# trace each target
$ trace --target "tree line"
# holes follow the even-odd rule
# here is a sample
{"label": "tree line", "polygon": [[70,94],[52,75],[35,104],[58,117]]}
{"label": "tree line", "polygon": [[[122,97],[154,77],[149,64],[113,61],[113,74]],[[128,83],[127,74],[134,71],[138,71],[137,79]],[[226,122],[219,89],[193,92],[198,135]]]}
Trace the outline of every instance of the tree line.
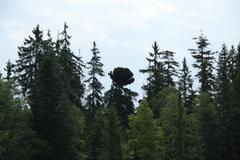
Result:
{"label": "tree line", "polygon": [[[175,52],[168,50],[161,51],[157,42],[153,43],[152,50],[146,59],[148,65],[138,71],[147,76],[147,82],[142,87],[146,95],[140,100],[138,106],[133,106],[138,94],[127,87],[134,82],[134,76],[130,69],[122,67],[118,67],[106,74],[103,70],[100,51],[95,41],[93,43],[90,62],[84,63],[80,54],[74,54],[70,47],[71,42],[67,24],[65,23],[62,32],[58,34],[57,39],[53,40],[49,30],[45,39],[44,34],[39,25],[34,28],[31,35],[23,40],[23,44],[18,49],[18,59],[13,63],[9,61],[4,69],[6,72],[5,76],[0,75],[0,160],[217,160],[237,160],[240,156],[240,48],[240,44],[236,47],[232,45],[228,48],[226,44],[222,44],[220,51],[215,52],[209,49],[210,42],[206,36],[202,33],[193,39],[197,47],[189,50],[195,62],[191,65],[197,70],[196,76],[191,74],[186,58],[180,63],[174,59]],[[108,75],[112,82],[110,89],[103,93],[104,87],[98,78]],[[194,83],[199,85],[198,89],[193,88]],[[198,81],[192,81],[194,76]]]}

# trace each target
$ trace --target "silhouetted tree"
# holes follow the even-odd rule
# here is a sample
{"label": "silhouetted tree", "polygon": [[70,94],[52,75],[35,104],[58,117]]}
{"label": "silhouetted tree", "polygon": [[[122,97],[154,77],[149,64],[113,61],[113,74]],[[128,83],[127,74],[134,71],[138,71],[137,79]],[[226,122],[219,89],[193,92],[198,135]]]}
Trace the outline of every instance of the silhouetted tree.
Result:
{"label": "silhouetted tree", "polygon": [[191,77],[189,69],[186,62],[186,60],[184,57],[182,64],[182,69],[180,70],[179,81],[179,89],[181,93],[183,101],[183,106],[187,108],[188,112],[192,112],[193,111],[195,95],[195,92],[193,88],[193,81]]}
{"label": "silhouetted tree", "polygon": [[121,124],[126,127],[128,126],[128,115],[134,113],[134,105],[133,101],[137,94],[138,93],[134,92],[124,86],[131,84],[134,81],[133,74],[128,68],[124,68],[118,67],[109,73],[109,75],[112,80],[112,82],[111,89],[109,90],[105,93],[105,97],[106,105],[109,107],[114,106],[119,117]]}
{"label": "silhouetted tree", "polygon": [[176,67],[179,67],[178,61],[177,63],[174,59],[174,55],[175,53],[171,51],[167,51],[169,50],[165,51],[162,51],[162,56],[164,68],[165,86],[168,87],[174,87],[175,85],[175,83],[173,79],[174,75],[176,77],[178,75]]}
{"label": "silhouetted tree", "polygon": [[83,67],[85,66],[82,62],[81,57],[76,56],[71,50],[70,47],[70,40],[71,36],[68,35],[67,30],[68,26],[65,22],[63,32],[60,33],[60,38],[57,40],[56,45],[56,51],[59,58],[61,68],[62,76],[68,77],[69,84],[69,88],[67,92],[70,102],[81,108],[81,104],[84,92],[84,85],[82,81],[83,75]]}
{"label": "silhouetted tree", "polygon": [[150,51],[149,55],[150,57],[145,59],[149,62],[147,63],[149,63],[147,68],[145,69],[141,69],[139,70],[141,73],[148,74],[147,83],[146,85],[142,86],[143,90],[145,90],[147,95],[147,97],[148,99],[155,95],[162,89],[163,89],[165,83],[164,78],[164,66],[163,62],[160,61],[162,56],[162,51],[161,53],[158,45],[156,40],[152,46],[153,50],[152,54]]}
{"label": "silhouetted tree", "polygon": [[83,139],[81,132],[84,123],[79,110],[71,105],[67,95],[68,87],[67,79],[62,79],[60,67],[57,62],[59,58],[55,56],[54,52],[49,52],[45,54],[37,74],[33,89],[30,98],[30,104],[33,115],[33,125],[34,129],[37,133],[40,139],[45,140],[49,144],[50,148],[50,153],[46,159],[52,160],[57,159],[61,160],[74,159],[81,159],[84,157],[81,148],[84,148]]}
{"label": "silhouetted tree", "polygon": [[198,69],[198,73],[195,76],[199,78],[199,82],[201,83],[200,91],[203,92],[209,92],[213,91],[214,85],[214,77],[213,72],[214,66],[213,68],[214,60],[214,55],[213,57],[214,52],[213,52],[207,47],[211,44],[207,41],[209,40],[201,33],[202,34],[198,37],[192,39],[196,40],[197,49],[189,49],[191,52],[192,56],[195,60],[195,62],[193,65],[194,68]]}
{"label": "silhouetted tree", "polygon": [[43,47],[43,31],[41,31],[39,25],[38,25],[34,28],[32,32],[34,37],[30,36],[24,40],[23,46],[19,47],[18,48],[18,59],[16,62],[15,70],[17,82],[21,85],[23,94],[28,95],[34,79],[35,79],[37,70],[38,70],[42,55],[44,54]]}
{"label": "silhouetted tree", "polygon": [[103,68],[102,70],[103,65],[100,60],[101,58],[99,55],[100,53],[97,47],[95,42],[93,42],[93,46],[92,51],[91,49],[93,55],[90,61],[90,62],[86,63],[88,64],[89,73],[88,73],[90,77],[85,81],[89,83],[88,87],[90,92],[90,93],[87,97],[87,109],[94,115],[96,108],[100,107],[103,105],[102,92],[103,86],[98,79],[97,76],[101,76],[100,77],[104,76]]}

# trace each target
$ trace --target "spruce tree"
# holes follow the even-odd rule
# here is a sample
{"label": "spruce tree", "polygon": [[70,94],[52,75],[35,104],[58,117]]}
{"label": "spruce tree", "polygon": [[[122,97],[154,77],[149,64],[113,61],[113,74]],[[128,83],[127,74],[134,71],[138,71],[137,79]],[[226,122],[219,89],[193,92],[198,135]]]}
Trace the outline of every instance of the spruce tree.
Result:
{"label": "spruce tree", "polygon": [[7,82],[0,80],[0,114],[1,120],[0,118],[1,123],[0,128],[0,159],[3,160],[7,159],[8,160],[12,160],[16,159],[23,160],[32,160],[41,155],[43,159],[47,153],[48,147],[45,142],[41,140],[37,137],[36,132],[33,131],[32,126],[31,119],[32,121],[32,115],[29,109],[22,106],[14,93],[12,87],[11,88]]}
{"label": "spruce tree", "polygon": [[5,78],[9,83],[12,79],[13,74],[12,76],[13,73],[13,68],[14,66],[10,61],[9,59],[6,66],[7,67],[3,69],[6,71],[6,76]]}
{"label": "spruce tree", "polygon": [[87,160],[99,160],[102,153],[101,149],[103,144],[102,140],[103,138],[104,123],[105,121],[104,113],[102,110],[98,109],[99,110],[96,110],[94,117],[91,118],[93,119],[89,119],[85,118],[89,121],[86,122],[87,126],[86,144],[87,152]]}
{"label": "spruce tree", "polygon": [[102,92],[103,86],[98,79],[97,75],[101,77],[105,75],[104,74],[103,69],[102,70],[103,65],[100,60],[101,60],[101,57],[99,55],[100,53],[96,45],[95,40],[93,43],[93,47],[91,50],[93,55],[90,61],[90,62],[87,63],[88,65],[89,72],[88,73],[90,77],[85,81],[89,83],[88,86],[88,88],[90,92],[86,99],[87,101],[87,109],[94,115],[96,108],[102,107],[103,103]]}
{"label": "spruce tree", "polygon": [[152,54],[150,51],[149,56],[150,57],[145,59],[148,61],[148,67],[145,69],[140,69],[139,71],[144,74],[148,74],[147,83],[146,85],[142,86],[143,90],[145,90],[147,95],[148,100],[149,99],[153,96],[155,95],[164,88],[165,81],[164,80],[164,66],[163,62],[160,61],[162,56],[162,52],[160,52],[160,49],[156,41],[155,41],[153,45],[152,46],[153,50]]}
{"label": "spruce tree", "polygon": [[104,73],[102,69],[103,65],[100,61],[102,59],[99,55],[100,53],[97,47],[95,42],[93,42],[93,47],[91,50],[93,55],[91,59],[87,64],[88,64],[87,68],[89,69],[89,75],[90,77],[85,81],[89,83],[88,85],[88,89],[90,93],[87,97],[86,99],[87,103],[86,105],[87,111],[86,117],[87,131],[87,147],[89,152],[88,154],[88,158],[86,159],[93,160],[94,160],[98,158],[100,153],[99,154],[99,149],[101,142],[100,143],[101,137],[100,130],[101,128],[102,118],[103,101],[102,92],[103,86],[98,79],[98,76],[104,76]]}
{"label": "spruce tree", "polygon": [[235,58],[236,64],[235,68],[237,73],[240,69],[240,42],[237,47],[237,50]]}
{"label": "spruce tree", "polygon": [[32,32],[34,37],[30,36],[24,40],[23,46],[19,47],[18,48],[18,55],[19,59],[16,62],[15,68],[16,78],[19,84],[21,85],[23,94],[28,95],[31,89],[34,78],[35,80],[37,69],[38,71],[40,61],[43,54],[43,31],[41,31],[39,25],[38,25],[34,28]]}
{"label": "spruce tree", "polygon": [[175,93],[171,93],[171,94],[167,96],[165,107],[163,109],[161,119],[162,128],[164,133],[163,141],[163,159],[168,160],[174,159],[178,160],[182,160],[187,158],[186,157],[184,149],[184,142],[183,142],[185,134],[184,133],[184,123],[186,114],[184,110],[183,106],[181,102],[179,92],[178,94],[176,90]]}
{"label": "spruce tree", "polygon": [[238,144],[240,143],[239,132],[240,134],[240,118],[239,120],[240,114],[240,109],[239,111],[240,105],[240,96],[239,92],[240,88],[240,73],[239,70],[236,74],[234,79],[230,87],[229,95],[231,96],[229,102],[229,112],[227,116],[228,116],[229,121],[225,122],[228,123],[228,134],[229,138],[227,142],[230,152],[230,154],[226,154],[230,157],[227,157],[228,159],[233,160],[238,159],[238,158],[240,155],[240,148]]}
{"label": "spruce tree", "polygon": [[46,159],[53,160],[57,159],[61,160],[74,159],[82,159],[82,153],[79,149],[83,147],[81,134],[79,136],[79,132],[83,126],[80,114],[78,115],[79,109],[74,109],[74,106],[72,107],[67,94],[68,88],[67,77],[63,80],[60,66],[58,64],[58,57],[56,57],[53,51],[45,54],[45,55],[39,69],[30,98],[30,104],[33,115],[33,127],[40,139],[46,141],[50,147],[50,153]]}
{"label": "spruce tree", "polygon": [[67,29],[68,27],[66,23],[65,22],[63,31],[59,34],[59,38],[56,43],[56,51],[58,56],[59,56],[62,75],[68,77],[69,81],[69,89],[67,92],[70,102],[75,105],[79,107],[81,107],[82,100],[84,92],[84,85],[82,80],[83,76],[83,67],[85,66],[82,62],[81,57],[76,56],[72,51],[70,48],[70,40],[71,36],[68,35]]}
{"label": "spruce tree", "polygon": [[228,53],[228,58],[227,56],[228,62],[227,61],[228,71],[228,76],[230,80],[231,83],[234,79],[235,74],[236,70],[236,51],[234,46],[232,45]]}
{"label": "spruce tree", "polygon": [[231,116],[230,95],[230,90],[231,75],[228,74],[228,71],[234,66],[228,66],[229,64],[231,65],[231,63],[229,63],[229,57],[230,59],[232,53],[229,53],[225,44],[224,45],[223,43],[221,52],[219,53],[217,73],[217,94],[216,98],[218,106],[219,120],[220,137],[221,141],[220,151],[221,155],[221,159],[226,159],[232,156],[229,154],[231,153],[230,140],[230,126],[231,122],[230,118]]}
{"label": "spruce tree", "polygon": [[214,160],[219,159],[219,146],[220,148],[218,137],[218,128],[217,124],[218,124],[217,120],[216,107],[212,101],[212,99],[209,95],[208,93],[203,92],[198,96],[197,101],[197,103],[198,107],[196,111],[196,117],[198,125],[197,126],[198,136],[200,140],[199,143],[200,147],[200,154],[202,159],[207,160]]}
{"label": "spruce tree", "polygon": [[162,51],[162,56],[164,68],[165,84],[166,87],[174,87],[175,85],[175,83],[173,79],[174,75],[176,77],[178,74],[176,68],[177,67],[179,66],[178,61],[177,63],[174,59],[174,55],[175,53],[171,51],[167,51],[169,50],[165,51]]}
{"label": "spruce tree", "polygon": [[213,68],[214,60],[214,52],[213,52],[208,48],[210,44],[208,41],[207,37],[204,36],[202,32],[201,35],[199,37],[193,38],[196,42],[197,48],[195,49],[189,49],[191,52],[192,56],[195,60],[195,62],[193,65],[194,68],[198,69],[198,73],[196,75],[199,79],[200,85],[201,83],[200,90],[202,92],[206,92],[210,93],[213,91],[214,85],[214,77],[213,73],[214,67]]}
{"label": "spruce tree", "polygon": [[181,93],[183,101],[183,106],[187,108],[188,112],[193,112],[194,102],[195,96],[195,92],[193,88],[193,81],[190,74],[192,72],[190,72],[186,62],[186,60],[184,57],[182,64],[182,69],[180,69],[179,78],[179,83],[180,87],[179,89]]}
{"label": "spruce tree", "polygon": [[[227,107],[225,106],[228,101],[227,99],[228,99],[229,81],[230,78],[228,74],[229,67],[231,68],[232,67],[227,65],[229,60],[227,46],[224,44],[223,43],[221,52],[219,54],[217,70],[217,97],[218,103],[221,107],[223,109]],[[225,107],[223,107],[224,105]]]}

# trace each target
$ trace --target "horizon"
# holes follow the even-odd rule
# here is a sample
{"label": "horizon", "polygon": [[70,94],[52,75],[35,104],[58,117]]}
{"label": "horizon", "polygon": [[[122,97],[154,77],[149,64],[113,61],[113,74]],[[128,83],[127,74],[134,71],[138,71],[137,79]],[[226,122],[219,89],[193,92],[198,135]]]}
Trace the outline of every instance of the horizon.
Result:
{"label": "horizon", "polygon": [[[0,14],[2,21],[0,25],[0,39],[2,43],[0,47],[1,52],[0,57],[0,72],[4,73],[3,68],[5,68],[8,59],[14,63],[17,58],[17,47],[22,45],[24,38],[31,34],[32,30],[38,23],[46,36],[48,28],[55,40],[57,33],[62,31],[65,20],[69,26],[68,32],[71,36],[71,49],[77,56],[79,48],[85,63],[89,61],[91,54],[92,42],[96,40],[104,66],[105,76],[101,81],[107,91],[111,81],[107,74],[116,67],[128,67],[134,74],[135,82],[128,87],[139,93],[138,99],[144,95],[144,91],[140,88],[146,81],[146,75],[139,73],[139,69],[145,68],[147,64],[146,58],[152,50],[151,46],[155,40],[157,41],[161,50],[170,50],[176,53],[175,60],[181,64],[183,57],[186,57],[188,65],[192,70],[192,58],[188,49],[196,47],[195,42],[191,39],[199,35],[201,29],[210,41],[212,51],[220,51],[222,43],[226,43],[228,47],[239,44],[240,38],[240,30],[240,22],[238,22],[238,4],[240,4],[237,0],[231,0],[194,1],[187,0],[179,2],[175,0],[168,1],[164,0],[142,0],[140,4],[137,0],[130,1],[124,0],[120,1],[114,0],[104,0],[100,2],[95,0],[90,1],[78,0],[63,0],[47,2],[46,0],[40,1],[28,0],[18,1],[10,0],[1,3]],[[192,71],[192,76],[196,82],[197,80]]]}

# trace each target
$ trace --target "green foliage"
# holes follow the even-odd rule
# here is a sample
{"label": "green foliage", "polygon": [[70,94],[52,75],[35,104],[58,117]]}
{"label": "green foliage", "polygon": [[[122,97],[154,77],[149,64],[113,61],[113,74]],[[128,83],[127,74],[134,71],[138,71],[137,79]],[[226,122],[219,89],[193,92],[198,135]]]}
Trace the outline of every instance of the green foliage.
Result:
{"label": "green foliage", "polygon": [[[6,132],[1,128],[0,129],[0,160],[4,160],[6,150],[5,141],[5,140],[7,136]],[[1,123],[3,123],[4,115],[3,113],[0,113],[0,126],[4,125]]]}
{"label": "green foliage", "polygon": [[124,147],[126,151],[125,159],[136,160],[134,159],[143,160],[153,160],[157,159],[158,155],[158,144],[160,133],[160,129],[157,125],[156,120],[153,119],[153,114],[147,103],[148,102],[143,101],[140,105],[137,110],[137,112],[133,115],[129,116],[129,122],[128,139],[127,143]]}
{"label": "green foliage", "polygon": [[239,111],[240,105],[240,100],[239,102],[240,96],[239,92],[240,86],[240,72],[238,71],[230,87],[230,91],[229,93],[231,96],[229,102],[229,107],[227,110],[228,121],[226,123],[228,124],[226,130],[228,137],[226,138],[228,138],[226,142],[227,146],[226,147],[227,150],[225,151],[231,151],[231,152],[227,154],[228,158],[232,160],[237,159],[240,155],[240,149],[239,145],[240,141],[239,135],[240,131],[239,125],[240,127],[240,118],[239,120],[240,114],[240,109]]}
{"label": "green foliage", "polygon": [[198,136],[200,139],[199,144],[201,148],[200,152],[202,159],[207,160],[214,160],[219,158],[219,152],[218,154],[219,149],[218,132],[216,109],[216,108],[210,97],[207,93],[203,92],[199,95],[199,96],[197,100],[197,105],[196,118],[198,122],[197,129],[198,127]]}
{"label": "green foliage", "polygon": [[11,160],[19,159],[20,160],[31,160],[39,158],[45,158],[49,151],[47,150],[49,150],[48,146],[46,142],[39,139],[34,131],[32,130],[31,125],[32,115],[30,110],[29,109],[23,110],[16,109],[11,113],[11,117],[8,120],[8,124],[7,132],[8,132],[6,154],[6,159]]}
{"label": "green foliage", "polygon": [[84,91],[84,85],[82,79],[84,75],[83,74],[83,69],[85,66],[82,61],[80,55],[79,57],[75,55],[74,54],[70,48],[70,40],[71,36],[68,35],[67,30],[68,26],[65,22],[63,31],[60,34],[60,39],[57,40],[56,45],[56,52],[59,58],[60,67],[62,75],[62,78],[68,78],[69,87],[66,91],[69,98],[70,102],[79,107],[81,107],[81,102],[83,97]]}
{"label": "green foliage", "polygon": [[174,159],[183,159],[183,129],[184,117],[183,108],[182,104],[179,104],[179,98],[177,93],[172,93],[167,96],[166,101],[165,107],[163,109],[161,119],[162,128],[164,132],[163,144],[163,159],[169,160]]}
{"label": "green foliage", "polygon": [[213,68],[214,58],[214,52],[213,52],[207,47],[211,44],[207,41],[209,40],[201,33],[202,34],[198,37],[192,39],[196,40],[197,49],[189,49],[191,52],[192,56],[195,60],[195,62],[193,65],[194,68],[198,69],[198,73],[195,76],[199,78],[199,82],[201,83],[200,91],[202,92],[206,92],[211,93],[209,92],[213,91],[214,85],[214,77],[213,73],[214,67]]}
{"label": "green foliage", "polygon": [[182,69],[180,70],[179,81],[179,89],[181,93],[183,101],[184,108],[185,106],[190,114],[191,111],[192,112],[193,112],[194,106],[195,92],[193,88],[193,81],[191,77],[189,69],[186,62],[186,60],[184,57],[182,64]]}
{"label": "green foliage", "polygon": [[19,84],[21,85],[23,94],[28,95],[31,89],[34,78],[35,80],[37,69],[38,71],[39,64],[41,60],[41,58],[43,54],[43,31],[41,31],[39,25],[38,25],[34,28],[32,32],[34,36],[30,36],[24,40],[23,46],[19,47],[18,48],[18,55],[19,59],[16,61],[15,70],[16,77]]}
{"label": "green foliage", "polygon": [[69,159],[83,159],[84,156],[78,156],[83,154],[81,148],[83,148],[81,142],[83,139],[79,133],[81,131],[82,123],[80,120],[79,111],[73,107],[69,101],[67,93],[68,89],[67,83],[62,80],[59,66],[57,63],[57,57],[50,52],[45,55],[38,71],[34,87],[30,97],[31,104],[30,102],[31,109],[33,113],[33,123],[34,129],[37,133],[40,139],[47,141],[51,149],[48,158],[49,160],[54,159],[64,160]]}
{"label": "green foliage", "polygon": [[165,105],[167,100],[167,96],[173,93],[175,93],[178,91],[174,88],[165,88],[163,89],[149,101],[149,105],[154,115],[154,117],[158,119],[160,116],[161,118],[161,112]]}
{"label": "green foliage", "polygon": [[12,89],[7,82],[0,81],[0,104],[2,104],[0,107],[1,108],[0,113],[1,117],[0,134],[0,150],[1,159],[5,159],[12,160],[16,159],[23,160],[27,160],[34,159],[42,154],[46,152],[47,148],[46,143],[43,141],[39,140],[35,133],[32,129],[31,125],[32,115],[29,109],[23,109],[17,98],[15,99],[13,94]]}
{"label": "green foliage", "polygon": [[[240,44],[236,47],[232,46],[228,51],[226,44],[222,45],[217,64],[217,71],[214,67],[214,54],[209,48],[208,39],[202,34],[195,39],[197,48],[190,50],[195,61],[193,67],[198,71],[196,75],[199,79],[200,85],[199,95],[195,96],[193,84],[197,86],[191,78],[190,71],[184,58],[179,75],[177,71],[178,63],[174,59],[174,51],[160,51],[157,41],[152,45],[153,51],[147,59],[148,65],[145,69],[140,69],[141,73],[148,74],[147,84],[142,87],[146,93],[139,107],[135,111],[134,102],[137,94],[125,86],[134,82],[133,73],[127,68],[118,67],[109,73],[112,83],[111,88],[105,94],[103,103],[102,91],[103,86],[97,78],[104,76],[100,54],[95,42],[93,44],[91,60],[87,63],[89,71],[87,80],[89,92],[85,92],[83,68],[85,67],[81,56],[76,56],[71,49],[70,37],[67,31],[68,27],[65,22],[63,31],[58,36],[56,41],[53,40],[49,30],[45,40],[38,24],[33,30],[33,34],[24,40],[23,45],[18,48],[18,59],[14,65],[9,60],[5,69],[6,74],[0,74],[0,160],[110,160],[197,160],[237,160],[240,156],[240,74]],[[179,81],[175,82],[175,76],[179,76]],[[216,72],[218,77],[213,77]],[[82,102],[83,98],[87,100]],[[22,90],[22,94],[18,91]]]}
{"label": "green foliage", "polygon": [[90,160],[96,160],[100,159],[101,153],[103,151],[101,151],[104,126],[104,124],[105,118],[103,113],[101,110],[97,110],[93,118],[86,122],[87,126],[86,144],[87,150],[87,159]]}
{"label": "green foliage", "polygon": [[228,58],[227,56],[228,61],[227,64],[228,68],[228,72],[227,72],[231,83],[234,79],[236,70],[236,51],[234,46],[232,45],[230,49],[229,48]]}
{"label": "green foliage", "polygon": [[90,77],[85,81],[89,83],[88,85],[88,89],[90,92],[86,99],[87,101],[87,105],[86,103],[87,108],[91,113],[93,116],[95,113],[96,108],[101,107],[102,107],[103,103],[102,92],[103,86],[98,79],[97,76],[104,76],[103,68],[102,70],[103,65],[100,60],[101,58],[99,55],[100,53],[97,47],[95,42],[93,42],[93,46],[92,53],[93,55],[90,61],[90,62],[87,63],[88,65],[89,72],[88,73]]}
{"label": "green foliage", "polygon": [[8,60],[6,67],[4,70],[6,71],[6,75],[5,79],[10,82],[12,78],[13,70],[14,65],[9,61],[11,60]]}
{"label": "green foliage", "polygon": [[146,85],[142,86],[143,90],[145,90],[147,95],[148,99],[152,97],[158,93],[161,89],[163,89],[165,81],[164,80],[164,65],[162,61],[160,61],[162,56],[162,52],[160,52],[160,49],[156,41],[155,41],[153,45],[152,44],[153,52],[152,54],[150,51],[149,55],[150,57],[145,59],[149,62],[147,63],[149,63],[147,68],[145,69],[140,69],[139,71],[144,74],[148,74],[147,83]]}
{"label": "green foliage", "polygon": [[178,67],[179,66],[178,61],[177,63],[174,59],[174,55],[175,53],[171,51],[166,50],[168,51],[163,51],[162,54],[164,56],[162,56],[164,68],[165,84],[166,87],[174,87],[175,85],[175,83],[173,79],[174,75],[176,77],[178,75],[176,67]]}
{"label": "green foliage", "polygon": [[106,117],[104,121],[104,127],[102,130],[102,136],[101,141],[102,145],[100,149],[100,153],[99,160],[122,160],[121,140],[121,136],[120,133],[121,129],[119,120],[114,106],[111,106],[106,113]]}

